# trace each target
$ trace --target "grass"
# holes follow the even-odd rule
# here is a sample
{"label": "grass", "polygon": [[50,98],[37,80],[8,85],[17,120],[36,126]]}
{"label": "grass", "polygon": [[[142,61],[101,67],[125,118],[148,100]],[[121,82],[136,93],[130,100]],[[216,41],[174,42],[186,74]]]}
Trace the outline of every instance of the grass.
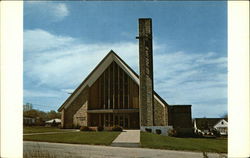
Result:
{"label": "grass", "polygon": [[174,150],[182,150],[195,151],[208,152],[223,153],[227,153],[227,139],[220,139],[198,138],[181,138],[165,136],[149,133],[141,132],[141,146],[145,148],[167,149]]}
{"label": "grass", "polygon": [[102,131],[104,132],[75,132],[65,133],[49,134],[31,135],[24,135],[23,138],[24,140],[29,141],[34,141],[53,142],[61,143],[80,144],[84,144],[103,145],[110,145],[115,138],[121,133],[119,132],[108,132]]}
{"label": "grass", "polygon": [[50,127],[36,126],[28,126],[30,127],[25,127],[23,128],[23,132],[24,134],[33,133],[38,133],[53,132],[65,132],[64,130],[56,127]]}

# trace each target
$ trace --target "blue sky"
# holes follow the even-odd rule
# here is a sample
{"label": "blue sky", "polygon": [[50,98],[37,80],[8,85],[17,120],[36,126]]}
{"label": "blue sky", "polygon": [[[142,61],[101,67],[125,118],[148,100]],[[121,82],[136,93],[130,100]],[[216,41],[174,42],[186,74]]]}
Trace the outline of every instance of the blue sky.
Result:
{"label": "blue sky", "polygon": [[149,2],[103,2],[99,1],[91,2],[84,2],[76,1],[54,2],[50,1],[40,2],[29,1],[24,3],[24,102],[34,103],[34,107],[44,111],[51,110],[56,110],[66,99],[69,95],[68,93],[73,91],[111,49],[115,51],[126,62],[138,73],[138,40],[135,39],[138,33],[138,18],[148,17],[152,18],[153,24],[154,64],[154,81],[155,89],[161,97],[165,99],[169,104],[192,104],[192,117],[219,117],[227,112],[227,6],[226,2],[186,2],[178,1],[172,2],[168,1],[162,2],[153,1]]}

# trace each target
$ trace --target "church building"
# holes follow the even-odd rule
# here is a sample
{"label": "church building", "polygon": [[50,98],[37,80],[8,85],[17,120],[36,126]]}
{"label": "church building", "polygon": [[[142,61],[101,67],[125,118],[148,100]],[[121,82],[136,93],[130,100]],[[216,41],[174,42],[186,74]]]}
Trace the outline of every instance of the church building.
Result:
{"label": "church building", "polygon": [[152,41],[152,26],[151,19],[139,19],[139,46],[139,54],[140,76],[128,66],[115,52],[111,50],[69,97],[67,99],[58,110],[58,111],[62,113],[61,124],[63,128],[73,128],[81,126],[95,126],[110,127],[115,125],[119,125],[125,129],[142,129],[142,127],[164,126],[171,126],[174,128],[192,128],[191,109],[191,105],[170,105],[155,92],[153,88],[153,64]]}

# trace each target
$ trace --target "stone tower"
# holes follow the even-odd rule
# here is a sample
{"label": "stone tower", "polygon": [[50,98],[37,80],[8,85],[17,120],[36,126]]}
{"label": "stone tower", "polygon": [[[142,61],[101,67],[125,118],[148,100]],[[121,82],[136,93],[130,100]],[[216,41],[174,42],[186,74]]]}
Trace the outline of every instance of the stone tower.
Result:
{"label": "stone tower", "polygon": [[140,115],[140,120],[141,128],[147,126],[153,126],[154,124],[154,105],[153,100],[154,102],[153,93],[153,61],[152,40],[152,20],[149,18],[140,18],[139,21],[139,37],[136,38],[139,39],[139,57],[140,77],[139,95]]}

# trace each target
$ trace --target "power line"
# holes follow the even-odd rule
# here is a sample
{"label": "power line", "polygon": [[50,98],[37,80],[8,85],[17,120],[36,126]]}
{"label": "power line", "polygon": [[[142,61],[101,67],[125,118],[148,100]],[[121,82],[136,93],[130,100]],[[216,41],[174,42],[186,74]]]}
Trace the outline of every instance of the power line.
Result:
{"label": "power line", "polygon": [[55,108],[59,106],[44,105],[36,104],[28,102],[26,104],[28,103],[32,105],[33,106],[46,107],[50,107],[54,108],[55,106]]}

